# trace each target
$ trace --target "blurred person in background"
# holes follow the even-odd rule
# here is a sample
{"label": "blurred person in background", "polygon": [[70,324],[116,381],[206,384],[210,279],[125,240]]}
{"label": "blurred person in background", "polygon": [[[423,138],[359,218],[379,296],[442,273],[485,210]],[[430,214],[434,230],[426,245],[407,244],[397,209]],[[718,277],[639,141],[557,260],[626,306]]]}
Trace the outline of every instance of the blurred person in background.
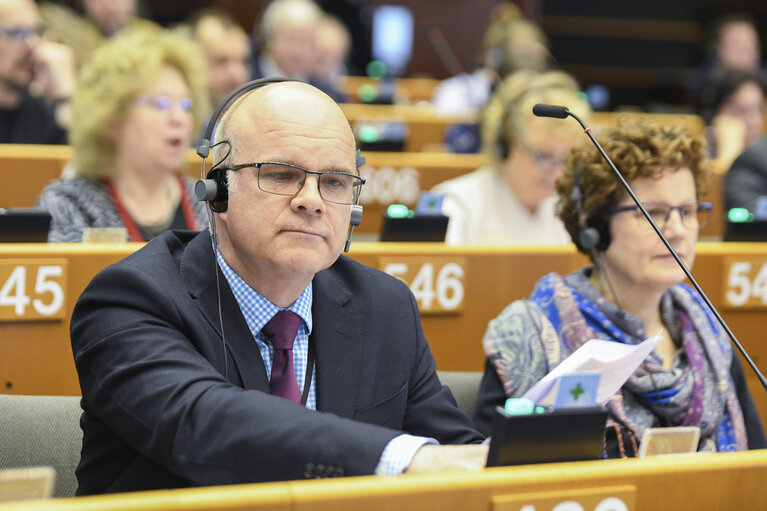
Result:
{"label": "blurred person in background", "polygon": [[343,91],[343,81],[347,73],[346,62],[351,50],[351,37],[348,29],[337,17],[329,15],[323,15],[318,23],[315,32],[315,55],[312,76],[315,81],[326,84],[336,91]]}
{"label": "blurred person in background", "polygon": [[137,29],[151,27],[160,28],[151,21],[138,17],[138,0],[81,0],[81,9],[73,10],[65,6],[51,2],[41,2],[40,7],[41,15],[46,27],[46,36],[71,48],[75,55],[77,68],[81,68],[89,59],[98,46],[124,29]]}
{"label": "blurred person in background", "polygon": [[316,30],[324,14],[321,8],[311,0],[273,0],[267,4],[257,29],[256,39],[259,43],[259,50],[254,62],[252,78],[285,77],[307,82],[317,87],[339,103],[345,100],[344,95],[327,83],[322,83],[313,77],[316,55]]}
{"label": "blurred person in background", "polygon": [[541,72],[551,68],[552,60],[548,47],[548,41],[543,31],[533,22],[523,18],[521,12],[517,6],[511,3],[502,3],[493,10],[490,17],[490,24],[485,33],[483,43],[483,59],[480,67],[471,74],[461,74],[450,78],[439,84],[435,91],[432,102],[438,112],[445,115],[454,115],[475,112],[486,104],[496,83],[511,73],[521,69]]}
{"label": "blurred person in background", "polygon": [[250,46],[246,32],[241,28],[227,12],[219,9],[205,9],[192,14],[188,22],[194,38],[203,49],[208,63],[210,102],[211,111],[233,90],[249,80],[250,74],[249,64],[251,57]]}
{"label": "blurred person in background", "polygon": [[577,141],[581,131],[575,123],[555,119],[535,117],[531,108],[538,103],[564,105],[587,121],[590,116],[590,109],[586,101],[579,96],[577,82],[565,72],[551,71],[540,74],[530,71],[519,71],[510,75],[497,86],[482,116],[482,150],[489,164],[473,172],[441,183],[432,190],[445,195],[442,212],[450,217],[446,239],[448,244],[482,243],[498,244],[512,243],[560,244],[569,242],[567,232],[555,212],[555,184],[564,169],[564,159],[572,144]]}
{"label": "blurred person in background", "polygon": [[[767,447],[759,415],[749,393],[741,365],[727,337],[697,293],[684,283],[685,275],[593,145],[587,139],[567,156],[567,169],[558,184],[558,212],[578,250],[590,256],[593,264],[563,277],[553,273],[539,279],[529,299],[515,301],[489,323],[482,345],[488,358],[473,420],[481,432],[488,433],[496,404],[502,406],[508,397],[519,397],[589,339],[598,339],[635,345],[658,333],[660,342],[618,392],[606,404],[609,415],[604,438],[603,457],[635,457],[647,427],[691,426],[700,428],[698,451],[732,451]],[[698,202],[706,189],[710,173],[702,137],[689,135],[682,128],[651,125],[641,122],[619,124],[600,136],[602,145],[686,265],[692,268],[698,234],[710,214],[711,204]],[[596,235],[580,236],[589,227]],[[572,193],[577,184],[580,193]]]}
{"label": "blurred person in background", "polygon": [[127,32],[115,37],[98,49],[81,73],[73,101],[73,120],[70,132],[76,178],[68,181],[55,181],[44,189],[38,201],[41,208],[52,214],[49,242],[80,242],[86,228],[125,228],[130,241],[145,241],[170,228],[200,230],[208,226],[204,205],[193,197],[194,180],[180,174],[191,139],[207,112],[206,68],[197,56],[202,52],[197,45],[182,35],[153,29]]}
{"label": "blurred person in background", "polygon": [[693,76],[691,87],[693,98],[697,99],[703,89],[715,76],[720,74],[725,70],[734,70],[758,74],[764,79],[767,79],[767,72],[763,66],[761,54],[761,43],[754,19],[748,13],[732,13],[714,20],[712,34],[708,46],[707,57]]}
{"label": "blurred person in background", "polygon": [[749,145],[758,139],[763,132],[765,101],[765,80],[759,75],[750,71],[723,69],[710,78],[701,90],[699,98],[699,112],[707,126],[706,133],[710,157],[717,159],[726,168]]}
{"label": "blurred person in background", "polygon": [[[0,143],[55,144],[66,144],[67,136],[64,128],[68,122],[69,99],[75,84],[73,60],[66,48],[42,39],[42,26],[36,4],[30,0],[0,0]],[[36,81],[36,92],[49,94],[51,101],[30,94]]]}

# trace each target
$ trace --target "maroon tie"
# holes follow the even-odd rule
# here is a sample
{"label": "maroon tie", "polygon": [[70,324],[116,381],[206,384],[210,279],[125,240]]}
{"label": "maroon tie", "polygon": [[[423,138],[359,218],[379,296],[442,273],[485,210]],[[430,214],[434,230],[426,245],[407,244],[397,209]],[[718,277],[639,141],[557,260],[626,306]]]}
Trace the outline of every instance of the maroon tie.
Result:
{"label": "maroon tie", "polygon": [[297,403],[301,403],[301,394],[294,374],[293,351],[293,344],[302,318],[291,311],[281,310],[263,327],[262,332],[269,338],[274,349],[273,361],[270,382],[270,390],[271,394],[291,400]]}

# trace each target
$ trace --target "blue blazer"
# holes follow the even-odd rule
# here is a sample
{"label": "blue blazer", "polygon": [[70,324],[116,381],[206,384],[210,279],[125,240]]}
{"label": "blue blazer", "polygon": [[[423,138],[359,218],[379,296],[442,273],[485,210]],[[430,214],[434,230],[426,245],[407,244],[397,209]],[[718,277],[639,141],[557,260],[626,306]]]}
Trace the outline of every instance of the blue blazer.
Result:
{"label": "blue blazer", "polygon": [[[422,332],[417,304],[405,283],[342,255],[331,268],[318,273],[313,280],[313,329],[310,339],[316,353],[317,412],[269,394],[268,379],[260,353],[226,281],[217,266],[208,232],[171,231],[158,237],[132,255],[97,274],[78,300],[71,320],[71,341],[82,392],[83,450],[78,470],[79,494],[240,483],[373,473],[385,445],[402,431],[456,444],[478,442],[482,438],[456,404],[449,390],[438,382],[434,360]],[[220,332],[216,270],[219,278],[226,345]]]}

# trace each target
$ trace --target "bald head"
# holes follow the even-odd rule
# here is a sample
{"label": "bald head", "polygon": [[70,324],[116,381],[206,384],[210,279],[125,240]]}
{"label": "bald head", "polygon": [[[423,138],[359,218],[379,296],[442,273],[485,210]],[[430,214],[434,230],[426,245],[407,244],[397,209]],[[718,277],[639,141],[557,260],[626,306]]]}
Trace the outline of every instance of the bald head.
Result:
{"label": "bald head", "polygon": [[[312,139],[317,142],[339,147],[340,151],[347,150],[352,162],[349,170],[355,170],[354,162],[355,148],[354,136],[347,120],[339,106],[328,96],[317,88],[302,82],[284,82],[261,87],[238,99],[224,116],[220,126],[220,133],[215,137],[215,141],[227,139],[232,142],[232,156],[234,157],[245,148],[254,148],[260,151],[273,152],[277,150],[293,152],[287,140],[293,138]],[[277,148],[264,142],[265,137],[272,141],[273,135]]]}

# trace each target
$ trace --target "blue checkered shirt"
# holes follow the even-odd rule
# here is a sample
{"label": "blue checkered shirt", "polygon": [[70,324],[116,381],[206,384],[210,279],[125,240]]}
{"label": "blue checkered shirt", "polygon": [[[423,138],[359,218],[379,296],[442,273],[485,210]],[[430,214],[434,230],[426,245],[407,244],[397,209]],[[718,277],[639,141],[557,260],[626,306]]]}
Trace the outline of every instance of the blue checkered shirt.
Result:
{"label": "blue checkered shirt", "polygon": [[[269,340],[261,331],[268,321],[281,309],[272,303],[240,278],[225,261],[218,250],[216,250],[217,261],[230,287],[249,328],[256,342],[265,366],[266,374],[270,377],[273,358],[273,349]],[[378,475],[396,475],[402,473],[409,465],[417,450],[423,445],[437,443],[434,439],[403,434],[392,439],[385,448],[374,472]],[[302,318],[293,348],[294,358],[294,369],[299,388],[303,390],[308,356],[308,342],[312,327],[312,285],[311,282],[294,303],[288,309]],[[307,408],[316,410],[316,363],[312,373],[312,379],[306,403]]]}

